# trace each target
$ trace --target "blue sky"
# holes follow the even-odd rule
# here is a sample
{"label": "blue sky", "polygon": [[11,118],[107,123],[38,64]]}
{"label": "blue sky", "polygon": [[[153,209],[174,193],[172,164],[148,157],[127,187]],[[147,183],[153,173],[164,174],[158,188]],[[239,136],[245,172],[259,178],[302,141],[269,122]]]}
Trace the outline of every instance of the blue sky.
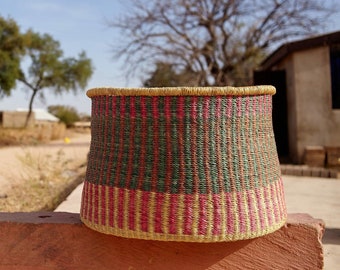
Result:
{"label": "blue sky", "polygon": [[[116,33],[105,25],[105,20],[114,18],[127,11],[119,4],[125,0],[1,0],[0,5],[0,15],[6,18],[11,17],[18,23],[23,31],[32,28],[35,32],[48,33],[61,43],[61,47],[64,51],[64,57],[76,57],[80,51],[85,50],[88,57],[92,59],[95,69],[94,73],[86,89],[99,86],[130,87],[141,86],[138,78],[132,79],[126,82],[124,75],[121,71],[122,67],[122,63],[113,58],[110,47],[117,39],[118,33]],[[67,94],[57,97],[51,94],[47,94],[46,103],[42,103],[40,100],[36,99],[34,103],[34,108],[45,108],[50,105],[70,105],[76,108],[80,112],[90,114],[91,108],[91,104],[90,99],[86,97],[85,92],[80,92],[76,95],[72,94]],[[29,95],[22,85],[18,83],[11,97],[0,99],[0,110],[14,110],[18,108],[27,108]],[[340,20],[334,20],[325,31],[328,32],[340,30]]]}

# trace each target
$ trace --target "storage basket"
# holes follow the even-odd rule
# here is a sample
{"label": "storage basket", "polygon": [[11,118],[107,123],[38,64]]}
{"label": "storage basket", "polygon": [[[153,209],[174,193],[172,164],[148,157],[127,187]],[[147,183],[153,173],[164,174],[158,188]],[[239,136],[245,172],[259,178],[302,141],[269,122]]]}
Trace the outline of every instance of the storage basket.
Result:
{"label": "storage basket", "polygon": [[81,218],[85,225],[97,231],[122,237],[171,241],[209,242],[230,241],[253,238],[270,233],[280,228],[286,221],[286,210],[279,164],[272,126],[272,95],[276,93],[273,86],[250,86],[252,87],[146,88],[97,88],[89,90],[87,94],[92,100],[91,132],[92,136],[88,164],[82,197],[81,210]]}

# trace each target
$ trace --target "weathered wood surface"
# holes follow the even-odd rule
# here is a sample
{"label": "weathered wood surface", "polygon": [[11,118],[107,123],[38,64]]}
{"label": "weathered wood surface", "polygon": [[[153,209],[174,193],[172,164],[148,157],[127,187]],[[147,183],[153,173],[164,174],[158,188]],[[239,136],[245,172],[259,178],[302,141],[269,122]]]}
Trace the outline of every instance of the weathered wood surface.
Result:
{"label": "weathered wood surface", "polygon": [[269,235],[251,240],[219,243],[191,243],[151,241],[121,238],[98,233],[87,228],[81,223],[78,214],[64,213],[40,212],[36,213],[0,213],[0,269],[32,270],[51,269],[156,269],[191,269],[199,270],[207,269],[323,269],[323,256],[321,240],[324,229],[323,222],[306,214],[290,214],[286,225],[279,230]]}

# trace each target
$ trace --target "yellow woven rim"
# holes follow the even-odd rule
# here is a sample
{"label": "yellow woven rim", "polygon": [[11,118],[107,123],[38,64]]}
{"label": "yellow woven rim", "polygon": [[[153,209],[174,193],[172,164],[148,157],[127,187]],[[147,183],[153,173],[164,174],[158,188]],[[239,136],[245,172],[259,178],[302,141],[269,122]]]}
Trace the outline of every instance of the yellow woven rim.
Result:
{"label": "yellow woven rim", "polygon": [[275,87],[270,85],[259,85],[257,86],[233,87],[229,86],[223,87],[174,87],[152,88],[121,88],[105,87],[101,87],[90,89],[86,93],[88,97],[101,96],[103,95],[108,96],[219,96],[217,95],[226,96],[237,96],[260,95],[267,94],[274,95],[276,91]]}
{"label": "yellow woven rim", "polygon": [[89,221],[81,216],[81,221],[88,227],[96,231],[106,234],[129,238],[142,239],[146,240],[169,241],[197,242],[203,243],[222,242],[226,242],[244,240],[251,239],[263,236],[268,234],[274,232],[282,227],[286,222],[286,217],[282,220],[275,224],[258,232],[248,233],[244,233],[219,235],[215,236],[199,235],[174,235],[162,233],[155,233],[143,232],[128,230],[121,229],[103,225],[103,226]]}

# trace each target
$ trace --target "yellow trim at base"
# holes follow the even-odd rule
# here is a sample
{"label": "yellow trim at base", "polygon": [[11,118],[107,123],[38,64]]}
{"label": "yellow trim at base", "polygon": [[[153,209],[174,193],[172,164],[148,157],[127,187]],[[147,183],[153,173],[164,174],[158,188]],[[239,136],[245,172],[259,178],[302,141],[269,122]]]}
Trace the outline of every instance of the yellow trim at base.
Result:
{"label": "yellow trim at base", "polygon": [[286,217],[278,223],[263,230],[255,232],[249,233],[245,233],[218,235],[213,235],[208,236],[204,235],[184,235],[174,234],[154,233],[122,229],[105,226],[93,223],[85,219],[81,216],[81,221],[89,228],[102,233],[116,236],[121,237],[139,239],[150,240],[167,241],[190,242],[212,243],[213,242],[226,242],[250,239],[266,235],[274,232],[282,227],[286,222]]}

